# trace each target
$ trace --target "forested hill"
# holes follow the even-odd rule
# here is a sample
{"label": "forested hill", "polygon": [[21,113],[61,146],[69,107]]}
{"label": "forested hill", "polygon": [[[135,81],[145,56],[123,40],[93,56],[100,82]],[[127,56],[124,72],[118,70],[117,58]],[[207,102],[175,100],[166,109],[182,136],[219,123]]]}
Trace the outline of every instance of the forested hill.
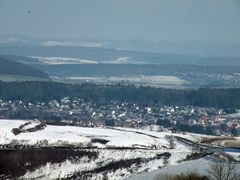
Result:
{"label": "forested hill", "polygon": [[0,57],[0,74],[3,75],[7,75],[24,76],[38,78],[49,79],[49,78],[48,74],[45,73],[29,65],[24,64],[7,59]]}
{"label": "forested hill", "polygon": [[84,99],[89,101],[93,101],[99,103],[105,103],[111,101],[136,102],[140,104],[149,104],[156,103],[160,105],[187,105],[211,107],[232,108],[240,108],[240,89],[209,89],[207,88],[195,90],[182,90],[166,89],[147,87],[136,87],[132,85],[107,85],[85,84],[80,84],[76,85],[59,83],[55,82],[0,82],[0,99],[7,100],[21,100],[27,102],[48,102],[51,100],[59,100],[64,97],[69,97],[71,98],[76,97]]}

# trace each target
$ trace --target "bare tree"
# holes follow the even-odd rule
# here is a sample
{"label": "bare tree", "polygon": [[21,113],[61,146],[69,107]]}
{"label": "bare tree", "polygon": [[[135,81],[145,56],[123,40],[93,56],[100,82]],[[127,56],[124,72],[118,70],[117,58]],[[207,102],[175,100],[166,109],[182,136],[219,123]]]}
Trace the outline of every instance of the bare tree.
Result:
{"label": "bare tree", "polygon": [[234,162],[233,161],[225,160],[220,158],[216,160],[215,163],[214,163],[210,165],[210,170],[209,168],[208,173],[213,180],[240,180],[240,173],[239,175],[236,171],[236,166]]}

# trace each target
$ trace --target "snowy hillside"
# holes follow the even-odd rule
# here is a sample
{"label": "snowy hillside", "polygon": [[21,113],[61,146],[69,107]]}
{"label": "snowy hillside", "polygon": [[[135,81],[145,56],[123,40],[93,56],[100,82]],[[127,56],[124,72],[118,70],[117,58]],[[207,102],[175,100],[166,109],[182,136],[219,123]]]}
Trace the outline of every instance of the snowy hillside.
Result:
{"label": "snowy hillside", "polygon": [[[191,146],[191,143],[198,142],[201,136],[192,134],[175,134],[168,132],[155,132],[143,130],[120,128],[91,128],[71,126],[65,126],[41,125],[39,121],[5,120],[0,120],[0,178],[3,177],[25,179],[33,178],[34,179],[55,179],[59,178],[78,179],[123,179],[141,173],[148,172],[160,169],[164,167],[170,167],[178,164],[191,158],[192,153],[198,151]],[[13,135],[17,128],[18,135]]]}
{"label": "snowy hillside", "polygon": [[133,132],[119,130],[100,128],[88,128],[69,126],[54,126],[48,125],[45,129],[38,131],[30,133],[22,133],[16,136],[12,133],[12,129],[16,128],[25,123],[25,121],[5,120],[0,120],[0,144],[7,144],[16,143],[20,145],[37,145],[41,146],[41,143],[44,142],[43,146],[61,146],[70,145],[78,147],[88,147],[92,146],[102,148],[109,148],[107,147],[116,148],[137,148],[156,149],[169,148],[169,142],[164,139],[164,134],[162,137],[154,138],[150,136],[142,134],[138,134]]}

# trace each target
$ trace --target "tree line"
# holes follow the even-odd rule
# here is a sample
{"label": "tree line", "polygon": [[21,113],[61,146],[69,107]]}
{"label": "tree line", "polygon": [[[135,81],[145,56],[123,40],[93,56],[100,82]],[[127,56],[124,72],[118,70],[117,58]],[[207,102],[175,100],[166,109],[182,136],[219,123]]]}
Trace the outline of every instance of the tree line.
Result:
{"label": "tree line", "polygon": [[92,84],[88,83],[80,84],[67,84],[49,81],[50,82],[36,82],[32,81],[26,82],[0,82],[0,99],[5,100],[21,100],[25,102],[48,102],[52,100],[59,100],[64,97],[69,97],[71,98],[76,97],[84,99],[87,101],[91,101],[101,103],[105,103],[109,101],[132,102],[147,105],[155,104],[164,105],[188,105],[210,107],[233,108],[240,108],[240,89],[236,88],[228,89],[222,89],[202,88],[195,90],[189,89],[185,90],[169,89],[149,87],[142,87],[144,86],[137,87],[133,85],[126,85],[118,84],[114,85]]}

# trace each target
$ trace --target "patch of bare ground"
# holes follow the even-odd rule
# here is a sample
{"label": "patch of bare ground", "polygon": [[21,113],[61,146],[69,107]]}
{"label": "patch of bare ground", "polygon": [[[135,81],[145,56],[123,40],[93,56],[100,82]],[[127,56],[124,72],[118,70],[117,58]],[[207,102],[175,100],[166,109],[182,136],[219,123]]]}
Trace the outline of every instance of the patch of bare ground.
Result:
{"label": "patch of bare ground", "polygon": [[12,131],[13,134],[16,135],[20,134],[20,133],[35,132],[40,130],[44,130],[42,129],[46,128],[46,124],[40,121],[35,121],[35,123],[39,123],[35,125],[35,126],[28,129],[24,129],[24,128],[34,122],[32,121],[29,122],[27,122],[21,125],[17,128],[13,128]]}
{"label": "patch of bare ground", "polygon": [[214,153],[212,152],[207,151],[204,151],[200,152],[195,152],[189,155],[186,156],[188,157],[184,158],[186,159],[182,161],[185,161],[194,160],[199,159],[208,155],[212,155]]}
{"label": "patch of bare ground", "polygon": [[106,145],[109,141],[109,140],[97,138],[93,138],[92,140],[91,138],[91,143],[98,143]]}
{"label": "patch of bare ground", "polygon": [[223,146],[226,147],[239,148],[240,148],[240,140],[230,140],[222,142]]}
{"label": "patch of bare ground", "polygon": [[240,140],[233,137],[218,137],[214,138],[206,138],[201,141],[201,143],[210,144],[218,145],[224,147],[240,148]]}
{"label": "patch of bare ground", "polygon": [[63,162],[68,159],[71,160],[77,160],[83,157],[88,157],[90,160],[98,158],[98,152],[89,150],[78,150],[63,148],[57,148],[59,149],[51,148],[40,148],[38,149],[33,149],[11,150],[0,150],[0,175],[10,175],[12,180],[13,179],[19,177],[23,175],[28,171],[32,171],[38,168],[39,167],[44,165],[49,162],[52,163],[59,163]]}
{"label": "patch of bare ground", "polygon": [[237,140],[233,137],[229,137],[225,136],[223,137],[219,137],[209,138],[205,138],[201,140],[201,143],[211,144],[212,143],[219,141],[233,140]]}

